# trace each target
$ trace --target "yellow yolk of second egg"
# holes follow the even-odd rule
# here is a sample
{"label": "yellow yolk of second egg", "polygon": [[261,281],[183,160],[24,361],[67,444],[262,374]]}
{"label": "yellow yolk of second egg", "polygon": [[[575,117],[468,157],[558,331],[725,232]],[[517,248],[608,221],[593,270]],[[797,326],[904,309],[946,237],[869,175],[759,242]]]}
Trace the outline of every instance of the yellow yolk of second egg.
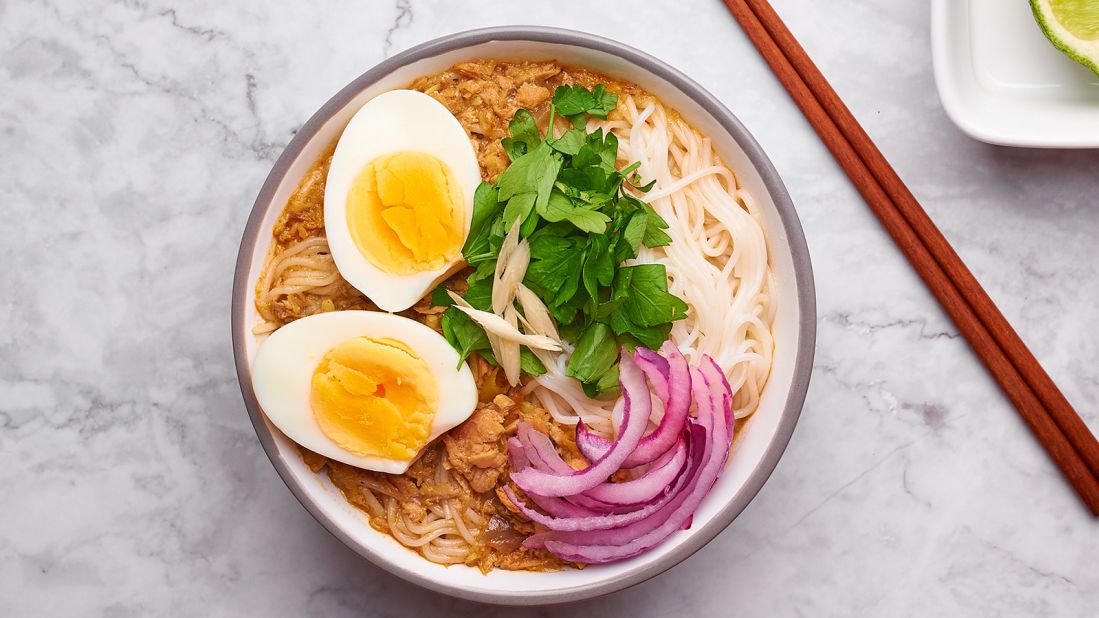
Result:
{"label": "yellow yolk of second egg", "polygon": [[401,341],[358,337],[343,342],[328,350],[314,371],[311,382],[310,401],[314,416],[323,433],[342,448],[356,455],[401,460],[410,460],[427,444],[439,399],[436,379],[426,362]]}
{"label": "yellow yolk of second egg", "polygon": [[393,274],[406,275],[440,268],[458,258],[464,241],[465,204],[459,183],[445,164],[434,156],[420,152],[402,151],[378,157],[365,165],[352,182],[347,197],[347,224],[353,241],[361,253],[379,269]]}

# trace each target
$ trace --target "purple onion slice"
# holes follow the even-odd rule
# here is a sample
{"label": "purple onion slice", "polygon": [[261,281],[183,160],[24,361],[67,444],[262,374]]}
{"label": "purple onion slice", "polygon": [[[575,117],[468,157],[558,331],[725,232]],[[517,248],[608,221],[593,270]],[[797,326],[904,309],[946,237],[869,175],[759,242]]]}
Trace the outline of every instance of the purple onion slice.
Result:
{"label": "purple onion slice", "polygon": [[542,546],[563,559],[591,563],[609,562],[634,556],[655,546],[685,526],[722,472],[729,449],[728,411],[726,402],[732,398],[727,385],[713,374],[717,366],[704,361],[702,368],[692,368],[692,387],[698,418],[689,422],[691,464],[686,480],[679,491],[659,509],[643,519],[615,529],[568,532],[553,531],[537,535],[527,540],[532,546]]}
{"label": "purple onion slice", "polygon": [[[689,413],[691,401],[691,373],[686,360],[674,344],[666,342],[661,350],[667,355],[666,359],[653,351],[642,348],[637,348],[638,365],[644,372],[665,405],[665,413],[656,429],[642,438],[637,447],[623,463],[623,467],[631,468],[650,463],[660,457],[673,447],[680,436]],[[576,428],[576,446],[589,461],[595,461],[602,457],[614,443],[592,432],[581,421]]]}
{"label": "purple onion slice", "polygon": [[586,491],[583,495],[605,504],[617,506],[640,505],[656,499],[668,490],[687,465],[687,443],[681,436],[676,445],[655,461],[647,471],[636,479],[618,483],[605,483]]}
{"label": "purple onion slice", "polygon": [[[532,495],[528,497],[539,507],[554,517],[570,518],[595,516],[601,513],[573,504],[561,498]],[[517,437],[512,437],[507,440],[508,448],[508,456],[512,471],[520,470],[532,464],[528,457],[530,452]],[[519,503],[513,499],[513,502]]]}
{"label": "purple onion slice", "polygon": [[517,431],[517,436],[519,440],[526,449],[530,463],[536,468],[543,471],[566,475],[576,472],[560,455],[552,441],[548,436],[534,428],[525,421],[519,421]]}
{"label": "purple onion slice", "polygon": [[586,469],[559,474],[540,470],[532,466],[511,474],[511,480],[526,492],[550,497],[571,496],[590,489],[607,480],[613,473],[619,470],[626,459],[637,447],[648,424],[652,403],[648,385],[642,372],[629,354],[623,353],[619,365],[619,377],[624,404],[622,431],[619,437],[606,452]]}
{"label": "purple onion slice", "polygon": [[[630,511],[625,513],[605,514],[597,514],[585,516],[547,516],[525,505],[509,486],[504,488],[504,492],[523,514],[533,521],[555,531],[605,530],[619,527],[639,521],[648,517],[661,508],[665,502],[671,499],[671,495],[666,496],[661,500],[637,510]],[[539,500],[532,496],[532,501],[539,505]],[[545,500],[545,496],[540,499]]]}

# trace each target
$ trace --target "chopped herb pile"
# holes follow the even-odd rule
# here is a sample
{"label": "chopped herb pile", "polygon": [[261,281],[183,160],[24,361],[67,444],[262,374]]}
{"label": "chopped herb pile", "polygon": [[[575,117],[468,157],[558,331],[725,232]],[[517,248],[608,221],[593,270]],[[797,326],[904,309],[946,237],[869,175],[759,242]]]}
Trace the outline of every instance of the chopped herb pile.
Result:
{"label": "chopped herb pile", "polygon": [[[665,267],[657,264],[622,266],[623,261],[636,257],[641,246],[654,247],[668,245],[667,224],[650,206],[624,190],[625,183],[643,193],[653,185],[642,185],[637,173],[639,162],[616,170],[618,140],[611,132],[585,132],[588,115],[604,119],[616,106],[618,96],[599,85],[590,91],[580,86],[559,86],[552,98],[547,135],[543,136],[530,112],[520,108],[509,125],[510,136],[501,142],[512,163],[493,184],[485,182],[476,189],[471,227],[462,255],[475,270],[468,278],[465,299],[475,308],[491,312],[491,294],[496,261],[503,239],[517,220],[521,235],[530,242],[531,258],[523,283],[540,297],[557,323],[561,337],[576,346],[567,364],[567,374],[580,380],[589,396],[616,394],[618,382],[618,346],[658,348],[667,338],[673,321],[684,318],[688,305],[668,291]],[[442,316],[443,334],[464,359],[474,351],[495,363],[486,334],[471,318],[451,306]],[[525,346],[521,351],[521,369],[530,375],[546,372],[541,362]],[[449,306],[451,302],[441,285],[431,297],[435,306]],[[552,138],[554,122],[567,122],[570,128],[556,139]]]}

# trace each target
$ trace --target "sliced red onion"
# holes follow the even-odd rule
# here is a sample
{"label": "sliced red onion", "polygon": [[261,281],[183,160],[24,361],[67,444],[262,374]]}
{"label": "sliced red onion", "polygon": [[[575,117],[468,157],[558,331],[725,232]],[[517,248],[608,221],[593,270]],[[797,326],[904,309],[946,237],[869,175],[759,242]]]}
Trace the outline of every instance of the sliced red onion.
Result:
{"label": "sliced red onion", "polygon": [[543,433],[535,429],[525,421],[520,421],[517,430],[517,436],[527,451],[527,455],[532,465],[537,469],[558,474],[570,474],[577,471],[562,459],[551,439]]}
{"label": "sliced red onion", "polygon": [[[631,468],[652,462],[673,447],[681,434],[688,415],[691,402],[691,373],[686,360],[674,344],[666,342],[662,349],[667,355],[667,360],[652,351],[642,348],[637,348],[638,364],[665,404],[665,413],[660,423],[654,431],[643,437],[637,447],[623,463],[623,467]],[[589,461],[595,461],[604,456],[613,443],[589,430],[582,421],[576,426],[576,446]]]}
{"label": "sliced red onion", "polygon": [[534,494],[528,494],[529,499],[536,505],[554,517],[561,518],[575,518],[596,517],[606,514],[601,512],[586,508],[575,504],[563,498],[539,496]]}
{"label": "sliced red onion", "polygon": [[687,480],[679,492],[658,510],[642,520],[611,530],[594,530],[571,532],[552,532],[537,536],[531,545],[541,545],[563,559],[589,563],[603,563],[631,557],[653,547],[684,526],[703,500],[723,470],[729,447],[727,421],[728,411],[724,409],[726,398],[732,399],[728,388],[715,379],[711,370],[692,369],[692,387],[698,415],[697,421],[689,421],[691,465]]}
{"label": "sliced red onion", "polygon": [[[668,398],[668,361],[651,350],[644,348],[637,348],[635,352],[635,360],[659,398],[666,405]],[[576,437],[577,447],[589,462],[599,459],[611,446],[612,440],[592,432],[582,420],[577,424]],[[616,404],[614,414],[621,414],[620,406]],[[636,467],[628,462],[622,466],[627,468]]]}
{"label": "sliced red onion", "polygon": [[665,493],[684,469],[687,463],[687,445],[685,440],[680,438],[676,445],[655,461],[650,469],[641,476],[633,480],[617,483],[605,483],[586,491],[583,495],[608,505],[635,505],[647,503]]}
{"label": "sliced red onion", "polygon": [[[662,500],[630,512],[613,514],[597,514],[589,516],[571,516],[567,517],[553,516],[548,516],[528,507],[515,495],[510,486],[506,486],[503,491],[513,503],[531,520],[552,530],[561,531],[604,530],[624,526],[645,519],[661,508],[672,496],[666,496]],[[531,496],[532,501],[538,502],[535,497]]]}
{"label": "sliced red onion", "polygon": [[[660,494],[648,501],[634,504],[616,504],[605,502],[591,498],[582,493],[577,495],[564,497],[563,499],[594,512],[605,514],[612,513],[626,513],[643,507],[661,498]],[[668,493],[668,487],[665,487],[665,493]]]}
{"label": "sliced red onion", "polygon": [[[667,520],[675,506],[683,502],[683,491],[689,491],[696,481],[698,471],[706,458],[707,439],[704,431],[691,431],[688,435],[688,467],[684,476],[677,481],[676,490],[669,501],[665,502],[663,507],[645,520],[633,525],[636,527],[646,523],[657,526]],[[620,528],[613,530],[593,531],[589,534],[578,532],[566,532],[548,531],[533,535],[524,541],[524,545],[530,547],[545,547],[546,541],[596,545],[603,544],[598,539],[616,537],[618,531],[625,528]],[[692,421],[688,421],[692,428],[698,425]]]}
{"label": "sliced red onion", "polygon": [[[668,359],[656,352],[646,348],[638,348],[635,353],[644,372],[647,365],[651,371],[645,371],[654,391],[661,400],[665,401],[669,398],[668,383],[670,376],[670,367]],[[666,354],[670,354],[668,347],[675,347],[668,341],[662,348]],[[641,361],[647,364],[642,366]]]}
{"label": "sliced red onion", "polygon": [[711,382],[721,387],[715,390],[721,394],[721,398],[720,402],[716,402],[724,411],[726,420],[727,432],[730,444],[734,435],[736,421],[732,407],[732,389],[724,372],[710,356],[706,355],[702,360],[701,366]]}
{"label": "sliced red onion", "polygon": [[[550,473],[568,475],[576,470],[563,460],[548,436],[532,427],[527,422],[520,422],[517,433],[519,439],[525,450],[530,463],[536,469]],[[615,505],[607,504],[579,495],[564,498],[541,496],[531,492],[526,493],[537,505],[556,517],[588,516],[631,509],[620,509]]]}
{"label": "sliced red onion", "polygon": [[[536,510],[520,499],[512,487],[504,488],[508,497],[523,514],[549,530],[532,535],[523,544],[528,547],[543,547],[563,559],[589,563],[609,562],[634,556],[660,543],[677,531],[689,529],[695,512],[724,469],[735,424],[731,409],[732,393],[722,370],[706,355],[698,367],[690,368],[674,346],[665,346],[668,359],[642,348],[631,358],[624,355],[622,367],[623,413],[621,435],[607,446],[587,469],[575,470],[565,462],[548,436],[521,422],[517,437],[509,439],[509,456],[512,462],[512,481],[526,492],[528,501],[546,513]],[[683,414],[670,444],[663,451],[645,453],[647,467],[639,478],[621,483],[603,482],[624,465],[663,428],[668,417]],[[652,407],[646,377],[659,397],[667,397],[665,417],[650,436],[643,436]],[[692,398],[697,410],[697,418],[690,418],[689,411]],[[585,440],[585,449],[599,443]],[[682,438],[682,425],[686,425],[686,439]]]}
{"label": "sliced red onion", "polygon": [[648,424],[652,403],[648,385],[643,374],[629,354],[623,353],[619,365],[619,378],[624,400],[622,433],[606,453],[586,469],[565,474],[558,474],[540,470],[532,466],[511,474],[511,480],[526,492],[551,497],[569,496],[586,491],[604,482],[615,472],[619,470],[626,459],[638,445]]}
{"label": "sliced red onion", "polygon": [[[577,505],[575,505],[560,498],[554,498],[532,495],[528,497],[539,507],[554,517],[569,518],[590,517],[602,514]],[[517,437],[508,438],[508,454],[512,472],[520,470],[532,464],[528,458],[529,452]],[[518,500],[513,500],[518,506]]]}
{"label": "sliced red onion", "polygon": [[[564,498],[587,514],[602,514],[627,511],[644,506],[666,492],[683,468],[686,459],[685,444],[681,444],[683,452],[679,453],[680,448],[671,448],[661,460],[659,468],[655,465],[640,478],[621,483],[603,483],[585,493]],[[509,439],[509,445],[514,441],[524,450],[530,464],[541,470],[561,474],[568,474],[574,471],[561,457],[549,437],[524,421],[519,421],[516,438]],[[557,505],[555,516],[573,516],[556,514],[569,509],[564,505]],[[545,508],[535,495],[531,495],[532,500],[549,513],[551,508]],[[513,466],[513,470],[520,470],[520,466]]]}
{"label": "sliced red onion", "polygon": [[507,440],[507,448],[509,464],[511,471],[520,470],[530,465],[530,461],[527,455],[525,447],[517,437],[512,437]]}

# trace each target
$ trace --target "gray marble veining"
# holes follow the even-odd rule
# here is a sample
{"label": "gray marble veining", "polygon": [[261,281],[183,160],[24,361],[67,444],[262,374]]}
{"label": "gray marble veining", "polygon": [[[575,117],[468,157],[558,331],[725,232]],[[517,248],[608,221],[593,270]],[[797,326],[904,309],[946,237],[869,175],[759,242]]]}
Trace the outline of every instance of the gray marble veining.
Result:
{"label": "gray marble veining", "polygon": [[[1088,515],[879,226],[718,1],[631,3],[405,0],[320,3],[0,0],[0,199],[9,214],[0,222],[0,449],[0,615],[427,616],[579,615],[912,616],[920,615],[1089,616],[1099,615],[1099,524]],[[536,23],[588,30],[643,48],[689,73],[734,110],[769,152],[798,205],[814,258],[820,311],[818,359],[805,412],[786,455],[757,499],[728,530],[686,563],[643,585],[596,601],[550,610],[515,611],[456,601],[406,585],[360,559],[321,529],[285,489],[258,446],[237,391],[229,342],[229,293],[237,243],[255,192],[292,132],[332,93],[387,55],[450,31],[507,23]],[[972,142],[951,125],[940,107],[931,76],[927,5],[909,0],[775,0],[776,7],[1093,429],[1099,430],[1099,259],[1099,151],[1008,150]]]}

